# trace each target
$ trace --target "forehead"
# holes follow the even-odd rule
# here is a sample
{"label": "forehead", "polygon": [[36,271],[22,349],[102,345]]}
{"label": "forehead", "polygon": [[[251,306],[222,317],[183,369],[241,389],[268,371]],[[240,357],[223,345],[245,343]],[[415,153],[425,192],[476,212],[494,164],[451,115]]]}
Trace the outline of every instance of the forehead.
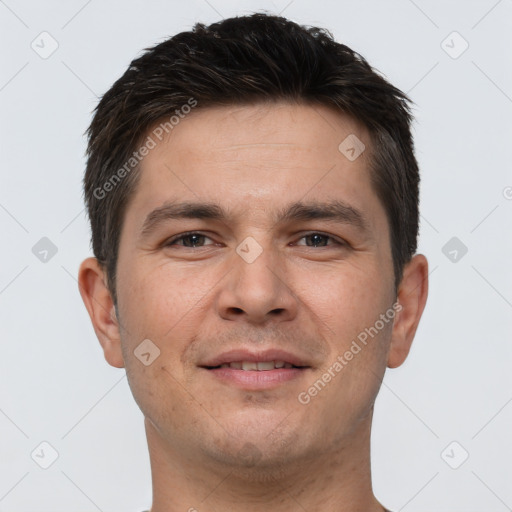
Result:
{"label": "forehead", "polygon": [[261,149],[261,145],[283,153],[307,149],[325,153],[326,158],[340,151],[339,145],[348,135],[354,135],[369,142],[368,132],[364,125],[352,117],[321,104],[293,104],[281,102],[273,102],[250,105],[228,106],[198,108],[180,119],[173,115],[175,124],[168,124],[165,119],[154,125],[148,132],[158,142],[157,152],[152,152],[154,158],[159,149],[164,151],[166,145],[171,144],[182,152],[190,152],[187,157],[200,156],[214,148],[218,151],[241,152],[245,150]]}
{"label": "forehead", "polygon": [[[280,186],[291,193],[290,185],[304,194],[318,192],[340,184],[350,194],[351,188],[369,184],[368,166],[370,137],[364,126],[355,120],[323,105],[300,105],[284,103],[198,108],[174,125],[163,122],[154,125],[146,134],[155,142],[154,147],[141,162],[141,175],[137,195],[146,201],[165,201],[165,184],[174,184],[180,194],[189,187],[188,193],[200,192],[232,192],[235,185],[239,196],[250,195],[255,200]],[[207,183],[216,182],[218,189],[204,188]]]}

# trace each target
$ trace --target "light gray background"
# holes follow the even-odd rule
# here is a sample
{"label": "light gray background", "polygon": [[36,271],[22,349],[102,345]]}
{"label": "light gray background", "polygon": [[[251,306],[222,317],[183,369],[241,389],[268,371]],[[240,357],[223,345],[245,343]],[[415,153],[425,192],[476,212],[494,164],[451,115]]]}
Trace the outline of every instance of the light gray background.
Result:
{"label": "light gray background", "polygon": [[[512,178],[510,155],[512,128],[512,0],[451,1],[396,0],[384,1],[285,0],[263,1],[191,0],[186,2],[73,0],[65,2],[0,0],[0,45],[1,160],[0,219],[2,242],[0,273],[0,511],[139,511],[150,505],[150,474],[142,416],[133,400],[123,371],[106,364],[78,291],[76,278],[79,262],[91,253],[81,190],[85,144],[83,135],[97,101],[141,50],[199,22],[210,23],[224,17],[264,10],[280,13],[300,23],[326,27],[341,41],[359,52],[416,102],[415,140],[422,173],[420,250],[430,261],[430,297],[411,352],[404,366],[387,372],[376,405],[372,443],[375,495],[394,512],[500,512],[512,509],[512,346],[511,342],[512,306]],[[59,251],[44,263],[31,250],[42,237],[48,237]],[[30,47],[49,50],[51,42],[42,32],[47,31],[60,45],[47,60]],[[51,450],[39,444],[46,440],[60,455],[48,469],[42,469],[38,463],[50,462]],[[454,247],[442,248],[456,236],[469,250],[450,254]],[[470,45],[459,57],[465,41]]]}

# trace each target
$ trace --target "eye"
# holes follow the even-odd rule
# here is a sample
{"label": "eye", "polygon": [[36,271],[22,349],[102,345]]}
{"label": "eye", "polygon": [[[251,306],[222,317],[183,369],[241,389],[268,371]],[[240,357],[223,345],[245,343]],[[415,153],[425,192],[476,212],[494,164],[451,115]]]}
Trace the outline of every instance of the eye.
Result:
{"label": "eye", "polygon": [[[307,240],[305,246],[312,247],[320,247],[318,246],[324,247],[328,246],[328,241],[332,241],[336,245],[341,246],[346,245],[342,242],[337,240],[333,237],[322,233],[315,232],[311,233],[305,235],[300,238],[300,240]],[[296,244],[299,245],[303,245],[305,244]],[[333,245],[332,243],[329,245]]]}
{"label": "eye", "polygon": [[[188,248],[197,248],[215,244],[214,243],[211,238],[199,232],[187,232],[176,236],[168,240],[164,245],[167,246],[180,246]],[[299,240],[305,240],[307,243],[296,243],[299,245],[310,247],[326,247],[334,245],[337,246],[342,246],[346,245],[344,242],[340,241],[329,235],[318,232],[314,232],[302,236]],[[212,243],[209,244],[205,241],[209,239]]]}
{"label": "eye", "polygon": [[[191,248],[200,247],[205,245],[204,242],[206,240],[212,240],[208,237],[198,232],[188,232],[174,237],[167,241],[164,245],[167,246],[180,245],[184,247]],[[184,242],[179,244],[175,242]],[[213,245],[211,244],[205,244],[208,245]]]}

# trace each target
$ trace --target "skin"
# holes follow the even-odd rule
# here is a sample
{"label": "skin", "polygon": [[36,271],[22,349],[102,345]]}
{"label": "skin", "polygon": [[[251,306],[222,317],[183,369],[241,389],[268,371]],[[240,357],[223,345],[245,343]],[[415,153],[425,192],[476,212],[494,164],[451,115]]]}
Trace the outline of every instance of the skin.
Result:
{"label": "skin", "polygon": [[[186,116],[141,162],[141,179],[127,210],[121,234],[117,271],[118,309],[116,313],[103,271],[94,257],[84,260],[79,271],[80,291],[109,365],[126,369],[131,390],[144,415],[153,478],[153,512],[198,511],[271,511],[382,512],[383,508],[372,493],[370,465],[370,433],[374,402],[386,368],[396,368],[405,361],[427,299],[428,265],[424,256],[417,254],[407,263],[397,295],[395,291],[388,222],[383,208],[370,183],[368,167],[370,137],[358,122],[326,107],[275,103],[199,109]],[[278,347],[305,357],[310,367],[295,379],[265,390],[248,390],[222,382],[198,365],[228,349],[240,347]],[[279,223],[273,215],[292,201],[323,201],[341,199],[363,213],[368,229],[324,219]],[[217,202],[233,214],[228,220],[170,219],[146,237],[139,236],[147,213],[169,201]],[[308,390],[353,342],[398,300],[401,310],[306,404],[299,403],[298,394]],[[352,163],[337,147],[351,133],[365,143],[367,149]],[[149,339],[160,349],[160,356],[146,367],[133,353],[143,339]],[[263,250],[254,262],[248,264],[235,250],[250,235]],[[182,240],[166,246],[165,242],[186,231],[197,231],[207,237]]]}

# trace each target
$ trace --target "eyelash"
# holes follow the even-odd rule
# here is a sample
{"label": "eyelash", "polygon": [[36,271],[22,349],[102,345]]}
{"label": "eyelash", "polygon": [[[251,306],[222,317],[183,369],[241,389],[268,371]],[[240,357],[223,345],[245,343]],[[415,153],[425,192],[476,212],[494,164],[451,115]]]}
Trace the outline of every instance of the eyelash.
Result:
{"label": "eyelash", "polygon": [[[211,240],[211,238],[201,232],[191,231],[189,232],[183,233],[172,238],[165,242],[163,246],[173,246],[178,241],[183,240],[194,235],[198,235],[207,238]],[[335,245],[342,246],[348,245],[344,242],[339,241],[330,235],[325,234],[321,232],[314,231],[303,235],[298,240],[315,235],[319,235],[324,238],[331,240]],[[190,247],[182,246],[189,249],[201,248],[199,247]],[[323,248],[330,246],[319,246]],[[304,246],[307,247],[311,247],[316,248],[313,246]]]}

